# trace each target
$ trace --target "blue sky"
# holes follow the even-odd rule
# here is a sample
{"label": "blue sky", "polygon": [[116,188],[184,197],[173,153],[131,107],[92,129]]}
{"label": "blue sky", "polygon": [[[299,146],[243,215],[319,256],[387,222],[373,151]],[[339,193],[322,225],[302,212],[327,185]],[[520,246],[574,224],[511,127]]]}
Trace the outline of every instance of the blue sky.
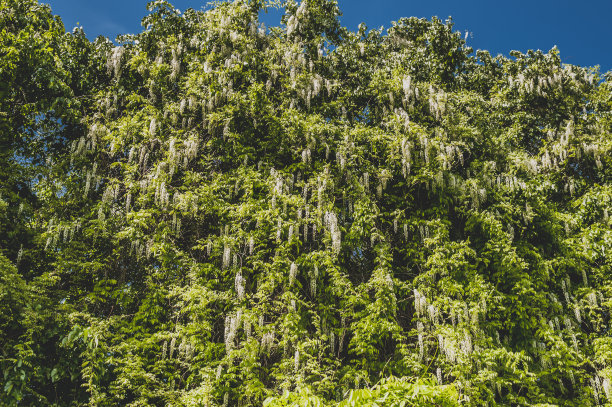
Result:
{"label": "blue sky", "polygon": [[[360,22],[365,22],[370,28],[389,27],[391,21],[410,16],[425,17],[438,16],[443,20],[452,15],[456,30],[469,32],[468,44],[475,49],[487,49],[494,55],[500,53],[507,55],[512,50],[540,49],[546,51],[556,45],[560,49],[562,60],[566,63],[587,66],[600,65],[602,73],[612,69],[612,0],[530,0],[497,1],[493,0],[416,0],[338,0],[343,13],[342,24],[354,30]],[[140,21],[146,12],[146,0],[110,0],[102,1],[80,0],[40,0],[50,4],[55,14],[60,15],[68,31],[79,22],[90,39],[102,34],[112,39],[121,33],[135,33],[141,30]],[[185,0],[170,1],[181,10],[188,8],[201,9],[207,1]],[[279,13],[264,16],[264,21],[269,25],[278,23]]]}

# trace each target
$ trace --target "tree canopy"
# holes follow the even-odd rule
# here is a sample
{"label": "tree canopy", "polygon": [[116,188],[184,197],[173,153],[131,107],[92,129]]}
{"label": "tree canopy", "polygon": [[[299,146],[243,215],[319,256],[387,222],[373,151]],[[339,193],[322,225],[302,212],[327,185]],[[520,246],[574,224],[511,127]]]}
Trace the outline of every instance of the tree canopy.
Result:
{"label": "tree canopy", "polygon": [[[470,48],[450,20],[400,18],[386,30],[342,27],[335,0],[233,0],[182,13],[165,0],[150,1],[140,34],[90,41],[79,27],[68,33],[49,7],[32,0],[0,0],[0,401],[7,405],[184,406],[598,406],[612,401],[612,227],[612,74],[563,63],[558,49],[496,56]],[[281,7],[285,11],[278,26],[266,27],[258,20],[262,12]]]}

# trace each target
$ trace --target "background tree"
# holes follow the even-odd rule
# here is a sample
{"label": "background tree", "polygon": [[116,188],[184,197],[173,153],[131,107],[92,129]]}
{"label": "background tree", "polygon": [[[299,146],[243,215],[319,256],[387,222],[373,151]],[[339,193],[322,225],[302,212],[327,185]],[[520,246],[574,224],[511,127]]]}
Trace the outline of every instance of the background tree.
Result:
{"label": "background tree", "polygon": [[[591,69],[562,64],[558,50],[493,57],[483,50],[474,54],[448,21],[402,18],[384,32],[361,25],[356,33],[340,26],[336,1],[269,2],[244,0],[216,3],[206,10],[181,13],[165,1],[150,2],[142,34],[119,37],[117,46],[102,37],[90,43],[79,30],[68,34],[45,6],[17,0],[2,2],[3,38],[17,50],[2,60],[3,92],[12,92],[1,112],[23,99],[33,101],[27,113],[2,113],[3,127],[22,136],[7,139],[4,194],[0,295],[16,305],[0,309],[5,342],[2,363],[7,401],[23,404],[160,405],[363,405],[599,405],[610,397],[609,342],[610,270],[610,141],[612,100],[609,78]],[[259,12],[284,5],[281,26],[266,29],[258,20]],[[10,15],[32,15],[17,30]],[[23,31],[48,42],[16,41]],[[27,194],[14,192],[18,183],[27,185]],[[41,62],[30,56],[38,45]]]}

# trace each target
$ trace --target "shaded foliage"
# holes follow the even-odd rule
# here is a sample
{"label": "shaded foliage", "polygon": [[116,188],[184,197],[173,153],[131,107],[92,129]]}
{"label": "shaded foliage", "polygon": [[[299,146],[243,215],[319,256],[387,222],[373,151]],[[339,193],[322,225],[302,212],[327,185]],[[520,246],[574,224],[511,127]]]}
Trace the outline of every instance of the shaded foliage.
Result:
{"label": "shaded foliage", "polygon": [[[203,10],[178,11],[164,0],[151,2],[140,34],[120,36],[117,45],[102,37],[90,43],[80,29],[68,34],[49,8],[30,0],[0,0],[0,301],[1,400],[10,405],[450,405],[601,405],[610,397],[612,343],[609,339],[612,232],[610,227],[612,94],[609,77],[593,69],[563,64],[558,51],[514,53],[508,58],[470,49],[449,21],[401,18],[386,31],[342,28],[335,0],[271,2],[247,0],[215,3]],[[257,18],[268,8],[283,6],[285,13],[278,27],[265,28]]]}

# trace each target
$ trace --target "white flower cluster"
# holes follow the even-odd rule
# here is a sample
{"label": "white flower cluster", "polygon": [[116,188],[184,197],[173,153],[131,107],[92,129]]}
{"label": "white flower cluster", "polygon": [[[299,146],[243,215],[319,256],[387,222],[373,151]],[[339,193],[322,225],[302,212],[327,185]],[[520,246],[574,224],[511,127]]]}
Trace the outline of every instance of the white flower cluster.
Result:
{"label": "white flower cluster", "polygon": [[238,299],[240,300],[244,299],[246,283],[246,281],[242,275],[242,271],[238,271],[235,278],[235,288],[237,295]]}
{"label": "white flower cluster", "polygon": [[242,321],[242,310],[238,310],[235,316],[226,315],[225,324],[225,331],[224,338],[226,349],[228,352],[234,347],[234,343],[237,333]]}
{"label": "white flower cluster", "polygon": [[216,371],[216,376],[215,376],[217,381],[220,380],[223,370],[223,366],[220,364],[219,364]]}
{"label": "white flower cluster", "polygon": [[572,301],[570,301],[570,296],[568,290],[567,284],[565,279],[562,279],[561,281],[562,289],[565,299],[568,304]]}
{"label": "white flower cluster", "polygon": [[438,324],[438,320],[439,314],[437,309],[434,305],[430,304],[427,308],[427,313],[429,320],[432,324]]}
{"label": "white flower cluster", "polygon": [[[47,227],[47,237],[46,242],[45,249],[56,247],[60,241],[65,242],[71,241],[73,238],[75,233],[81,229],[81,221],[76,221],[71,223],[59,224],[56,225],[54,219],[51,219]],[[22,246],[18,254],[18,259],[20,260],[23,253]]]}
{"label": "white flower cluster", "polygon": [[383,169],[379,175],[379,177],[380,185],[384,191],[387,187],[388,181],[392,179],[393,177],[391,173],[391,172],[386,169]]}
{"label": "white flower cluster", "polygon": [[441,335],[439,335],[438,340],[441,353],[444,354],[447,360],[452,363],[455,363],[457,359],[457,348],[455,340],[450,340],[445,338]]}
{"label": "white flower cluster", "polygon": [[499,174],[495,180],[497,185],[503,187],[512,192],[526,189],[526,183],[522,180],[518,179],[515,175],[503,174]]}
{"label": "white flower cluster", "polygon": [[422,153],[425,164],[429,164],[429,155],[430,145],[428,137],[425,135],[421,135],[420,137],[420,141],[422,148]]}
{"label": "white flower cluster", "polygon": [[[408,131],[410,128],[410,118],[408,114],[404,109],[400,108],[397,108],[393,110],[398,126],[402,126],[404,131]],[[385,112],[386,111],[386,107],[384,107]]]}
{"label": "white flower cluster", "polygon": [[582,322],[582,320],[581,311],[578,303],[575,303],[573,309],[574,307],[574,312],[576,319],[580,325]]}
{"label": "white flower cluster", "polygon": [[119,193],[120,185],[118,184],[112,184],[107,186],[103,193],[102,198],[102,203],[107,204],[107,205],[117,200]]}
{"label": "white flower cluster", "polygon": [[316,295],[317,287],[317,279],[313,277],[310,280],[310,289],[311,295],[314,297]]}
{"label": "white flower cluster", "polygon": [[109,74],[112,73],[118,78],[120,73],[121,67],[121,60],[125,50],[123,47],[119,46],[120,47],[114,47],[107,61],[107,67]]}
{"label": "white flower cluster", "polygon": [[307,148],[303,150],[301,156],[302,154],[302,162],[307,164],[311,162],[311,152],[310,148]]}
{"label": "white flower cluster", "polygon": [[282,223],[281,219],[278,219],[277,223],[276,238],[277,241],[280,241],[282,236]]}
{"label": "white flower cluster", "polygon": [[532,346],[536,350],[538,355],[539,355],[540,360],[540,364],[543,369],[549,369],[551,366],[551,361],[550,357],[547,356],[546,351],[546,344],[543,342],[538,342],[536,343],[534,339]]}
{"label": "white flower cluster", "polygon": [[23,244],[21,244],[20,249],[19,249],[16,261],[16,264],[19,265],[21,261],[23,254]]}
{"label": "white flower cluster", "polygon": [[176,336],[173,336],[170,343],[169,356],[168,354],[169,359],[172,359],[173,357],[174,352],[176,345]]}
{"label": "white flower cluster", "polygon": [[470,188],[469,191],[472,203],[473,209],[478,210],[482,204],[486,201],[486,188],[480,188],[476,182],[470,182],[469,184]]}
{"label": "white flower cluster", "polygon": [[262,350],[267,351],[271,350],[274,345],[274,340],[275,336],[273,331],[263,334],[263,335],[261,339],[261,344]]}
{"label": "white flower cluster", "polygon": [[299,20],[307,16],[308,12],[306,0],[303,0],[297,10],[295,14],[290,17],[287,23],[287,36],[291,36],[294,32],[298,30],[299,26]]}
{"label": "white flower cluster", "polygon": [[516,78],[511,76],[508,77],[509,87],[517,89],[520,94],[530,94],[535,93],[541,96],[545,96],[548,94],[548,90],[559,86],[563,83],[564,77],[564,71],[557,71],[550,75],[539,75],[528,78],[527,79],[523,73],[518,74]]}
{"label": "white flower cluster", "polygon": [[149,125],[149,133],[153,138],[156,134],[157,128],[157,122],[156,118],[152,118]]}
{"label": "white flower cluster", "polygon": [[419,91],[417,87],[412,83],[412,79],[410,75],[407,75],[402,78],[402,88],[404,95],[404,100],[406,105],[412,106],[415,99],[419,99]]}
{"label": "white flower cluster", "polygon": [[565,192],[569,192],[571,197],[572,195],[573,197],[575,190],[575,182],[573,178],[571,179],[570,179],[565,183],[564,190]]}
{"label": "white flower cluster", "polygon": [[244,330],[245,336],[247,339],[250,338],[252,329],[251,322],[245,319],[243,324],[244,324],[243,328]]}
{"label": "white flower cluster", "polygon": [[601,387],[607,399],[610,400],[612,391],[612,388],[610,380],[606,377],[604,377],[601,383]]}
{"label": "white flower cluster", "polygon": [[222,268],[226,268],[230,267],[231,263],[231,247],[226,244],[224,247],[222,261]]}
{"label": "white flower cluster", "polygon": [[170,201],[170,194],[166,188],[166,184],[163,180],[162,182],[157,182],[155,192],[154,198],[154,202],[159,206],[164,209],[168,208]]}
{"label": "white flower cluster", "polygon": [[583,143],[582,148],[583,153],[588,156],[590,155],[594,158],[596,165],[598,169],[603,169],[603,164],[601,160],[601,155],[608,153],[600,145],[591,143],[587,144],[588,143]]}
{"label": "white flower cluster", "polygon": [[410,174],[411,166],[411,148],[412,146],[410,141],[403,139],[401,143],[402,166],[402,173],[405,178]]}
{"label": "white flower cluster", "polygon": [[588,302],[591,307],[596,307],[598,306],[597,297],[595,293],[593,292],[589,292],[586,297]]}
{"label": "white flower cluster", "polygon": [[185,360],[190,360],[193,356],[194,348],[192,344],[186,339],[188,338],[183,337],[178,347],[177,359],[178,358]]}
{"label": "white flower cluster", "polygon": [[472,339],[470,334],[466,331],[464,336],[461,340],[459,344],[461,350],[464,354],[469,355],[473,350]]}
{"label": "white flower cluster", "polygon": [[298,270],[297,266],[294,261],[293,263],[292,261],[290,268],[289,277],[289,285],[292,286],[297,276]]}
{"label": "white flower cluster", "polygon": [[252,235],[249,239],[249,244],[248,242],[249,248],[249,255],[252,255],[254,252],[255,245],[255,241],[253,236]]}
{"label": "white flower cluster", "polygon": [[310,287],[311,295],[314,296],[316,295],[317,287],[317,281],[319,276],[319,272],[318,267],[315,263],[315,265],[311,275],[310,283]]}
{"label": "white flower cluster", "polygon": [[419,232],[421,240],[421,241],[425,241],[425,239],[429,238],[430,234],[429,227],[426,223],[425,225],[421,223],[420,225],[419,223]]}
{"label": "white flower cluster", "polygon": [[178,235],[180,233],[182,221],[180,217],[177,217],[177,213],[175,211],[172,216],[171,229],[173,231]]}
{"label": "white flower cluster", "polygon": [[177,79],[180,72],[181,64],[181,55],[183,50],[183,46],[184,45],[180,44],[174,49],[172,49],[171,73],[170,78],[173,81]]}
{"label": "white flower cluster", "polygon": [[294,225],[290,225],[289,227],[288,234],[288,239],[286,239],[290,242],[291,241],[294,234]]}
{"label": "white flower cluster", "polygon": [[604,396],[609,399],[610,389],[610,382],[606,379],[604,379],[605,387],[602,384],[601,379],[597,374],[595,376],[589,379],[591,390],[592,388],[594,398],[598,406],[601,405],[601,400]]}
{"label": "white flower cluster", "polygon": [[463,153],[459,147],[455,145],[446,145],[440,147],[439,155],[438,159],[442,164],[442,168],[447,171],[451,169],[452,165],[456,159],[463,167],[464,163],[464,158]]}
{"label": "white flower cluster", "polygon": [[417,313],[417,316],[422,316],[426,314],[427,310],[428,303],[426,297],[422,294],[416,289],[414,289],[414,303],[415,309]]}
{"label": "white flower cluster", "polygon": [[270,173],[270,174],[274,181],[273,191],[272,191],[274,195],[282,195],[285,189],[285,181],[280,173],[278,172],[273,168],[271,168]]}
{"label": "white flower cluster", "polygon": [[141,240],[137,239],[136,240],[132,240],[131,244],[130,251],[135,253],[136,257],[140,259],[144,257],[149,258],[153,253],[153,244],[151,240],[148,240],[146,244],[143,244]]}
{"label": "white flower cluster", "polygon": [[343,170],[346,164],[346,158],[344,154],[340,152],[337,152],[336,155],[336,160],[341,170]]}
{"label": "white flower cluster", "polygon": [[324,219],[325,226],[326,226],[330,233],[332,242],[332,251],[337,254],[340,252],[341,244],[341,234],[340,230],[338,226],[338,221],[336,215],[332,212],[326,212]]}
{"label": "white flower cluster", "polygon": [[446,103],[447,97],[445,93],[441,90],[437,90],[430,86],[429,91],[429,109],[431,114],[439,121],[446,112]]}
{"label": "white flower cluster", "polygon": [[418,347],[419,345],[419,359],[423,360],[424,354],[424,336],[423,338],[424,327],[423,323],[419,320],[417,323]]}
{"label": "white flower cluster", "polygon": [[86,136],[82,136],[77,140],[71,141],[71,158],[82,156],[85,152],[90,151],[94,151],[99,141],[103,139],[108,133],[108,129],[104,125],[94,122],[89,128],[88,132]]}

